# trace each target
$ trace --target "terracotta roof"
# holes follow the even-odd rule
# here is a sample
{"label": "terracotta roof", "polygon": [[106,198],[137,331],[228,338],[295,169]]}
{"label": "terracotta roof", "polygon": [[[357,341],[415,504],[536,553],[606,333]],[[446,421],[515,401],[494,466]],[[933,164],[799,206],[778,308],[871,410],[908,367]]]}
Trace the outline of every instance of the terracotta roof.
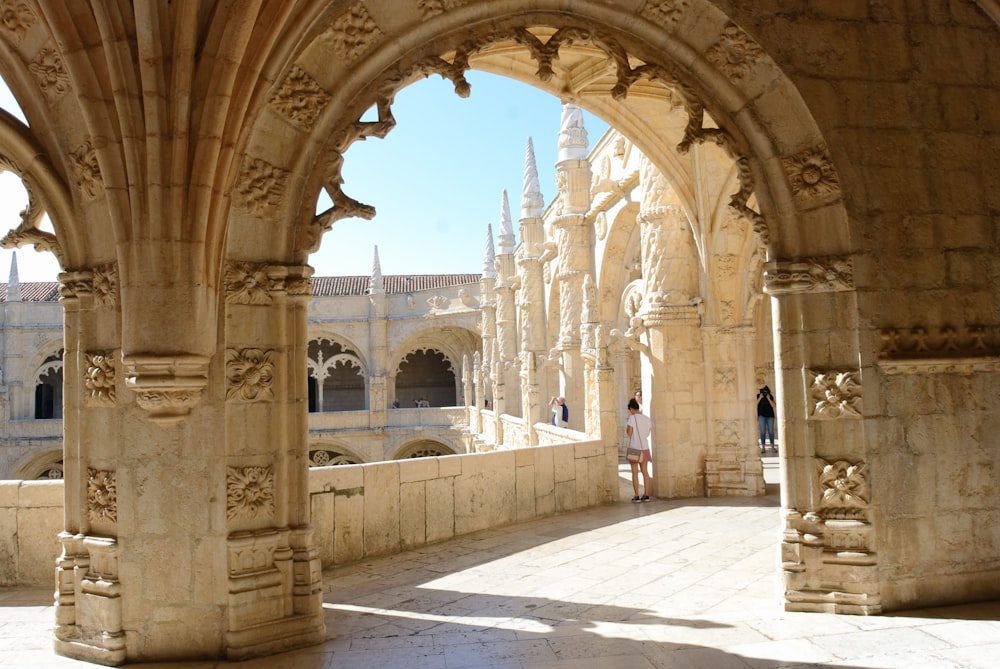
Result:
{"label": "terracotta roof", "polygon": [[[440,275],[383,275],[384,288],[387,294],[398,294],[424,290],[431,290],[479,283],[481,274],[442,274]],[[370,276],[341,276],[339,277],[313,277],[313,295],[317,297],[344,295],[367,295],[370,282]]]}
{"label": "terracotta roof", "polygon": [[[383,275],[383,282],[387,294],[397,294],[425,290],[432,290],[479,283],[481,274],[442,274],[440,275]],[[370,281],[370,276],[342,276],[338,277],[312,277],[313,296],[319,297],[353,295],[367,295]],[[20,282],[22,302],[54,302],[59,300],[58,282]],[[7,302],[7,284],[0,284],[0,302]]]}
{"label": "terracotta roof", "polygon": [[[20,282],[21,301],[26,302],[55,302],[59,300],[58,286],[58,282]],[[0,301],[7,302],[7,284],[0,284]]]}

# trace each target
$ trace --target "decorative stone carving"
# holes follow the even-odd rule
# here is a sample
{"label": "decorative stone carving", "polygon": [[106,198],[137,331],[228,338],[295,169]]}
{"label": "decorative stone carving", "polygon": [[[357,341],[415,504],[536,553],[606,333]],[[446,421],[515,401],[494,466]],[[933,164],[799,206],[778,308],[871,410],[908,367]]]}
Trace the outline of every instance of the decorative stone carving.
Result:
{"label": "decorative stone carving", "polygon": [[135,391],[137,404],[149,413],[152,421],[167,424],[183,419],[200,400],[208,381],[209,358],[203,356],[182,354],[173,356],[144,354],[135,354],[123,358],[126,386]]}
{"label": "decorative stone carving", "polygon": [[99,305],[106,307],[116,307],[118,300],[118,282],[117,267],[116,263],[109,263],[94,268],[92,274],[92,289],[95,300]]}
{"label": "decorative stone carving", "polygon": [[245,467],[227,467],[227,519],[231,521],[236,520],[253,520],[273,517],[275,509],[274,500],[274,476],[271,466],[249,466]]}
{"label": "decorative stone carving", "polygon": [[251,214],[262,214],[271,209],[279,206],[284,198],[284,192],[289,172],[257,157],[248,161],[244,166],[234,192],[236,202]]}
{"label": "decorative stone carving", "polygon": [[88,468],[87,491],[87,514],[91,523],[100,523],[105,520],[113,524],[117,522],[117,504],[116,473],[111,471]]}
{"label": "decorative stone carving", "polygon": [[0,0],[0,33],[5,34],[13,44],[18,45],[26,33],[36,22],[36,17],[25,2],[18,0]]}
{"label": "decorative stone carving", "polygon": [[70,153],[71,167],[77,188],[83,193],[86,199],[94,200],[103,188],[103,182],[95,148],[89,140]]}
{"label": "decorative stone carving", "polygon": [[274,351],[254,348],[246,349],[226,349],[227,400],[258,401],[268,401],[273,399],[274,365],[272,358]]}
{"label": "decorative stone carving", "polygon": [[29,71],[33,74],[40,89],[50,106],[70,90],[70,79],[61,56],[52,47],[46,47],[40,51],[35,60],[28,64]]}
{"label": "decorative stone carving", "polygon": [[730,366],[728,367],[716,368],[714,371],[714,385],[717,390],[725,394],[735,389],[737,372],[735,367]]}
{"label": "decorative stone carving", "polygon": [[430,298],[427,301],[432,310],[436,311],[446,309],[450,301],[447,297],[440,295],[435,295]]}
{"label": "decorative stone carving", "polygon": [[0,241],[0,245],[4,248],[19,248],[28,244],[34,245],[36,251],[50,251],[57,257],[61,266],[65,266],[65,257],[60,244],[55,235],[39,228],[45,213],[43,206],[34,194],[36,190],[33,178],[27,173],[13,160],[4,155],[0,154],[0,172],[11,171],[19,177],[28,197],[27,205],[19,214],[21,221],[15,229],[9,231]]}
{"label": "decorative stone carving", "polygon": [[1000,370],[1000,354],[995,346],[989,345],[987,330],[980,326],[960,328],[949,326],[928,329],[919,326],[906,331],[886,329],[881,332],[882,347],[878,362],[880,368],[889,374],[926,373],[958,373],[969,374],[975,372]]}
{"label": "decorative stone carving", "polygon": [[832,256],[821,258],[811,258],[795,261],[774,261],[766,263],[764,269],[764,291],[773,295],[808,292],[831,292],[854,290],[853,273],[853,259],[849,256]]}
{"label": "decorative stone carving", "polygon": [[866,477],[867,466],[863,461],[856,464],[841,460],[831,463],[818,458],[817,466],[822,494],[819,505],[821,516],[825,519],[837,519],[864,520],[869,498],[868,485]]}
{"label": "decorative stone carving", "polygon": [[763,49],[755,42],[741,29],[735,25],[730,23],[726,26],[718,41],[707,50],[705,55],[707,60],[714,65],[732,81],[739,80],[746,76],[763,56]]}
{"label": "decorative stone carving", "polygon": [[298,66],[293,66],[288,73],[272,99],[271,104],[277,111],[298,126],[305,130],[311,130],[317,118],[331,99],[331,95],[319,85],[317,81],[308,73]]}
{"label": "decorative stone carving", "polygon": [[739,444],[741,441],[739,424],[740,426],[740,421],[736,420],[716,420],[716,424],[715,445],[732,444]]}
{"label": "decorative stone carving", "polygon": [[862,418],[862,406],[860,372],[821,372],[807,371],[811,381],[808,391],[811,413],[810,418],[822,419]]}
{"label": "decorative stone carving", "polygon": [[689,5],[689,0],[648,0],[641,10],[642,16],[667,28],[672,28],[678,23]]}
{"label": "decorative stone carving", "polygon": [[437,16],[445,12],[467,4],[467,0],[417,0],[417,6],[424,20]]}
{"label": "decorative stone carving", "polygon": [[375,43],[382,38],[383,33],[369,13],[363,2],[359,2],[333,22],[326,34],[335,55],[349,62],[354,61]]}
{"label": "decorative stone carving", "polygon": [[796,199],[801,202],[813,200],[833,195],[839,195],[840,191],[839,179],[832,160],[829,155],[824,142],[815,147],[805,150],[794,156],[782,158],[782,161]]}
{"label": "decorative stone carving", "polygon": [[86,399],[88,404],[95,406],[114,406],[116,402],[116,369],[114,357],[110,351],[103,352],[85,353],[87,367],[84,382],[87,393]]}
{"label": "decorative stone carving", "polygon": [[734,254],[715,254],[714,261],[715,275],[721,278],[729,278],[734,277],[738,266],[738,257]]}
{"label": "decorative stone carving", "polygon": [[269,277],[266,264],[240,261],[233,261],[226,264],[224,276],[224,283],[226,294],[226,301],[230,303],[248,305],[268,305],[272,303],[272,291],[275,282]]}

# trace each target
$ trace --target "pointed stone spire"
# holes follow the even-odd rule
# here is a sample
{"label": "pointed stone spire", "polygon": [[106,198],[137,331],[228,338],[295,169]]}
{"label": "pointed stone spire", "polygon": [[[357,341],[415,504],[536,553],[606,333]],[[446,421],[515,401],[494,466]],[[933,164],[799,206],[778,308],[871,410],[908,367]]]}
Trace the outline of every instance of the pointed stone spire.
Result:
{"label": "pointed stone spire", "polygon": [[496,258],[492,233],[492,225],[488,223],[487,236],[487,240],[483,264],[482,273],[484,279],[495,279],[496,275],[495,264]]}
{"label": "pointed stone spire", "polygon": [[498,251],[499,255],[514,253],[515,241],[507,192],[505,188],[502,193],[501,215],[499,235],[498,236]]}
{"label": "pointed stone spire", "polygon": [[374,248],[374,253],[372,273],[371,275],[369,293],[372,294],[383,294],[385,293],[383,277],[379,258],[377,244]]}
{"label": "pointed stone spire", "polygon": [[7,288],[6,302],[20,302],[22,298],[20,287],[16,255],[16,251],[12,253],[9,277]]}
{"label": "pointed stone spire", "polygon": [[586,160],[588,156],[588,139],[585,127],[582,109],[574,104],[568,103],[563,105],[558,144],[558,161],[575,160]]}
{"label": "pointed stone spire", "polygon": [[544,208],[544,200],[540,187],[532,139],[529,135],[527,141],[522,196],[521,202],[522,218],[541,218]]}

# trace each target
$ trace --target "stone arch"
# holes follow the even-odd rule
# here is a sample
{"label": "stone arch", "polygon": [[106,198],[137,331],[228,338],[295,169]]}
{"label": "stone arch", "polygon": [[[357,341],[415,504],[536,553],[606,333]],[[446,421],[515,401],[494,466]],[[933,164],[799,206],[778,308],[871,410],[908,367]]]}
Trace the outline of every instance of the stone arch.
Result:
{"label": "stone arch", "polygon": [[[277,246],[258,239],[261,249],[287,248],[302,259],[327,226],[341,216],[371,215],[371,209],[347,197],[339,180],[340,155],[355,140],[388,133],[395,123],[390,111],[393,93],[417,78],[434,72],[453,79],[460,95],[469,93],[460,72],[469,65],[485,70],[498,69],[497,46],[521,43],[525,51],[515,58],[504,50],[503,63],[517,62],[503,73],[560,94],[559,79],[551,77],[552,49],[524,35],[525,27],[546,26],[549,37],[561,28],[567,40],[558,57],[573,49],[602,51],[617,63],[618,72],[609,74],[613,96],[628,103],[628,88],[660,81],[660,98],[672,109],[683,109],[686,120],[673,128],[678,147],[687,152],[704,143],[723,144],[740,164],[741,188],[734,201],[763,230],[782,230],[782,235],[767,234],[775,257],[809,252],[810,236],[793,232],[809,217],[841,226],[843,233],[832,237],[847,241],[846,217],[840,204],[833,169],[822,136],[793,85],[756,43],[707,0],[692,0],[688,11],[674,15],[651,4],[638,11],[583,1],[568,10],[555,1],[465,6],[442,11],[399,7],[390,25],[378,11],[361,5],[326,15],[313,27],[315,37],[292,56],[273,90],[269,112],[261,114],[249,141],[250,155],[268,161],[288,175],[282,218],[297,221]],[[614,106],[616,119],[665,173],[670,171],[663,138],[644,131],[639,105]],[[282,110],[282,100],[305,87],[317,94],[307,120]],[[617,100],[577,92],[576,103],[606,117]],[[310,209],[323,185],[328,186],[335,206],[317,217]],[[378,122],[358,121],[372,105],[379,108]],[[765,216],[754,213],[747,204],[754,194]],[[330,51],[345,56],[343,63],[330,66]],[[643,60],[645,66],[631,68],[625,54]],[[265,139],[282,136],[281,151]],[[239,215],[233,217],[234,230],[245,224]],[[543,78],[531,77],[532,63]],[[705,125],[706,110],[715,123]],[[458,53],[453,61],[441,57]]]}
{"label": "stone arch", "polygon": [[453,455],[459,452],[451,445],[449,445],[438,439],[422,438],[407,442],[401,445],[392,459],[397,460],[422,457],[436,457],[444,455]]}
{"label": "stone arch", "polygon": [[368,365],[356,347],[346,339],[335,335],[313,335],[307,344],[308,390],[309,411],[318,411],[363,410],[367,406]]}
{"label": "stone arch", "polygon": [[324,441],[310,442],[308,453],[309,467],[336,466],[350,464],[362,464],[366,461],[352,449],[339,442]]}
{"label": "stone arch", "polygon": [[11,478],[22,480],[47,479],[63,479],[63,450],[61,446],[51,447],[34,451],[22,458],[13,468]]}

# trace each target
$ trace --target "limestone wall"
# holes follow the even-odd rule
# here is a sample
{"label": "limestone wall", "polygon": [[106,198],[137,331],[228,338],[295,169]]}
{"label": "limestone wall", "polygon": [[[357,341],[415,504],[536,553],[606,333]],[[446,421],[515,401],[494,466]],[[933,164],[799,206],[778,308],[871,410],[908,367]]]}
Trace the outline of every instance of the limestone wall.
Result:
{"label": "limestone wall", "polygon": [[[389,554],[485,529],[607,502],[609,494],[596,484],[605,465],[603,446],[598,440],[552,446],[470,455],[458,455],[310,469],[310,493],[315,539],[324,567],[372,556]],[[53,585],[54,564],[60,550],[57,536],[63,526],[63,481],[7,481],[0,481],[0,586],[24,585],[43,586]]]}
{"label": "limestone wall", "polygon": [[60,549],[57,534],[63,530],[63,506],[64,488],[62,480],[44,481],[27,481],[1,480],[0,485],[0,586],[23,585],[54,586],[55,561]]}
{"label": "limestone wall", "polygon": [[310,470],[310,491],[315,540],[324,567],[412,548],[488,528],[591,506],[607,501],[609,493],[596,484],[605,465],[603,444],[598,440],[544,447],[384,462],[353,466],[314,468]]}

